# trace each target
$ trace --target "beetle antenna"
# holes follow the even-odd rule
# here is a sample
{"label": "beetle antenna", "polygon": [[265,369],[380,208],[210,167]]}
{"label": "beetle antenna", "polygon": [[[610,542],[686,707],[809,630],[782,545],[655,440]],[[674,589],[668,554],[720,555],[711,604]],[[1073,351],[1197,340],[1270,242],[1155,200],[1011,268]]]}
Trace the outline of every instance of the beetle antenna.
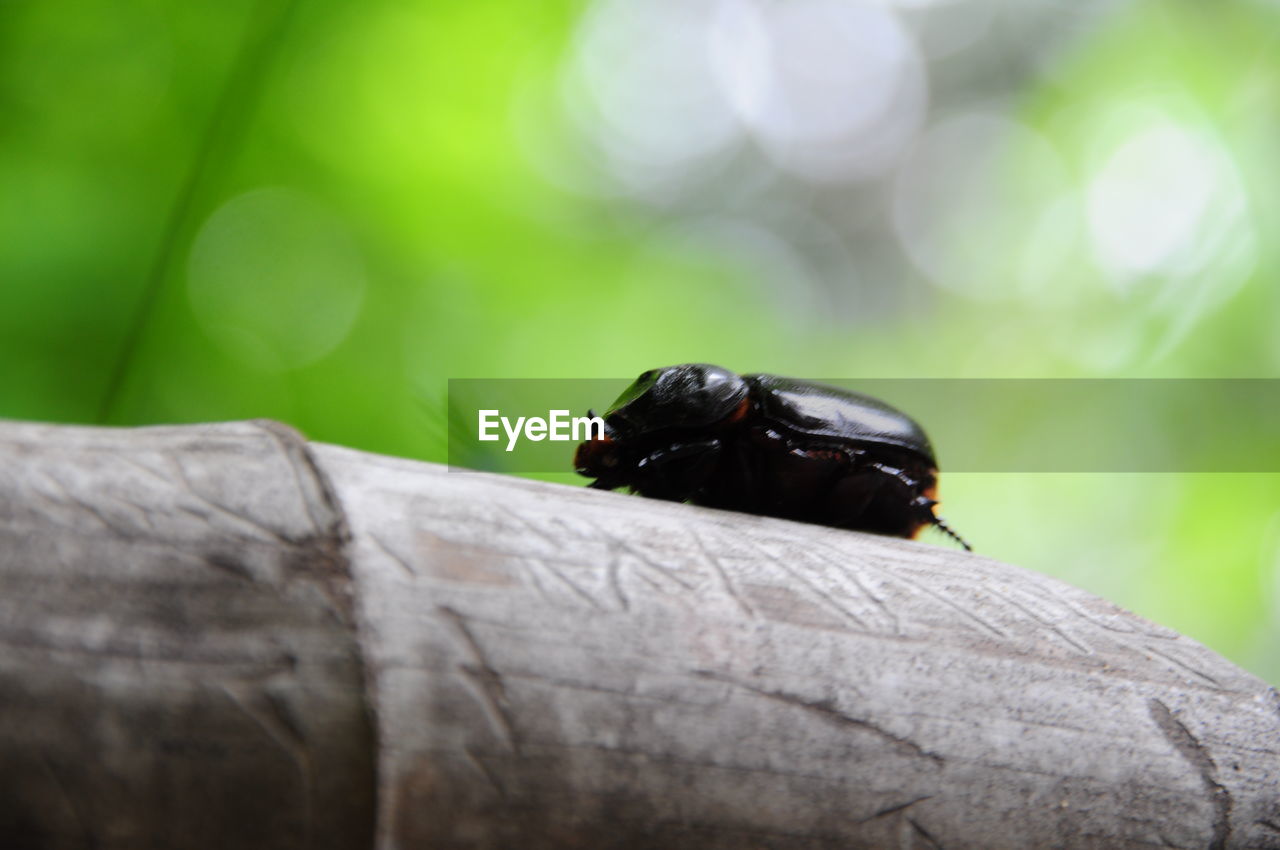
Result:
{"label": "beetle antenna", "polygon": [[961,545],[965,551],[972,552],[972,547],[940,517],[934,516],[932,522],[934,526]]}

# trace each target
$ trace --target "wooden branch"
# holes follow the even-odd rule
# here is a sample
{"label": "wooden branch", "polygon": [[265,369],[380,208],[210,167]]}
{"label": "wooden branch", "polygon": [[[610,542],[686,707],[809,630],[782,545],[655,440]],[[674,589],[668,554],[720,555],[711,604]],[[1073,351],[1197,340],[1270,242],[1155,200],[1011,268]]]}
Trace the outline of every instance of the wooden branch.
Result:
{"label": "wooden branch", "polygon": [[307,443],[283,425],[263,422],[123,430],[0,424],[0,846],[28,848],[1075,848],[1280,848],[1280,699],[1274,690],[1193,641],[1053,579],[952,549],[429,465]]}

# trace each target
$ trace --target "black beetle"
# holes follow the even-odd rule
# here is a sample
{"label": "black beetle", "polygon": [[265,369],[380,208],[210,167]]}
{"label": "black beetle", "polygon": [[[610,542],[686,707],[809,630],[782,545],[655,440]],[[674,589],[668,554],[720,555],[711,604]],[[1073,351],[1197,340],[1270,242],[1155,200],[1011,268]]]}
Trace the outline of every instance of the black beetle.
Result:
{"label": "black beetle", "polygon": [[614,403],[604,416],[604,436],[580,444],[573,460],[578,473],[596,479],[588,486],[604,489],[627,487],[640,495],[908,538],[932,524],[969,550],[969,545],[934,513],[937,465],[928,437],[913,419],[877,399],[819,384],[763,374],[741,376],[712,364],[686,364],[645,371]]}

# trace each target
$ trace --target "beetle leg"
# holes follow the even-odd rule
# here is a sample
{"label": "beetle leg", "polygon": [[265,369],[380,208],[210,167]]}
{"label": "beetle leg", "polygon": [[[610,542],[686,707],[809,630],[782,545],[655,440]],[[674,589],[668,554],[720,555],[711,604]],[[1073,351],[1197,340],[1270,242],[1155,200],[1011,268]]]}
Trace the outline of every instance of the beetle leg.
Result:
{"label": "beetle leg", "polygon": [[[898,480],[914,493],[918,490],[920,482],[910,477],[901,469],[893,467],[877,462],[871,462],[866,465]],[[918,495],[914,502],[919,503],[924,497]]]}
{"label": "beetle leg", "polygon": [[961,545],[967,551],[973,551],[971,545],[951,528],[942,517],[934,516],[933,521],[934,526]]}
{"label": "beetle leg", "polygon": [[827,495],[825,507],[821,515],[823,522],[837,527],[860,528],[868,507],[876,496],[883,480],[878,476],[858,471],[853,471],[839,476],[832,485]]}
{"label": "beetle leg", "polygon": [[933,508],[937,503],[929,494],[928,490],[922,487],[921,482],[901,468],[872,460],[867,466],[904,488],[906,514],[902,519],[915,526],[906,530],[901,536],[914,537],[924,525],[937,525],[937,518],[933,512]]}
{"label": "beetle leg", "polygon": [[[758,475],[757,497],[768,512],[778,516],[808,519],[830,513],[837,483],[845,479],[851,465],[847,453],[840,449],[788,447],[785,451],[777,451],[764,455],[756,466]],[[847,494],[842,494],[841,503],[847,508]],[[857,495],[855,501],[866,502],[862,495]]]}
{"label": "beetle leg", "polygon": [[872,462],[867,465],[895,479],[904,485],[911,493],[915,494],[911,502],[911,506],[919,510],[924,517],[931,523],[936,524],[936,518],[933,514],[932,509],[939,502],[920,491],[920,482],[908,475],[904,470],[886,465],[878,462]]}
{"label": "beetle leg", "polygon": [[687,500],[704,485],[714,472],[720,457],[722,443],[718,438],[705,440],[677,443],[652,451],[637,464],[632,489],[644,496],[675,501]]}
{"label": "beetle leg", "polygon": [[[918,493],[912,501],[912,506],[919,510],[922,519],[934,526],[961,545],[967,551],[972,551],[972,547],[946,523],[945,519],[936,515],[932,509],[939,503],[923,493]],[[898,480],[908,487],[913,492],[918,489],[920,483],[906,475],[904,471],[874,461],[868,465]]]}

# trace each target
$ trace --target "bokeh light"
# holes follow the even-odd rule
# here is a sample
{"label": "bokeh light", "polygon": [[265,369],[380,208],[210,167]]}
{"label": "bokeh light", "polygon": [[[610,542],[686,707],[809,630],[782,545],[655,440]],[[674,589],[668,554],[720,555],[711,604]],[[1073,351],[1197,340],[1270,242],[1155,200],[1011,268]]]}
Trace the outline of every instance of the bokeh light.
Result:
{"label": "bokeh light", "polygon": [[188,266],[187,281],[192,310],[202,329],[225,351],[266,372],[293,369],[309,364],[332,351],[347,335],[359,310],[365,285],[365,271],[353,240],[337,218],[319,204],[294,190],[267,187],[241,195],[221,206],[200,229],[193,243]]}
{"label": "bokeh light", "polygon": [[1169,329],[1158,351],[1176,344],[1204,314],[1231,298],[1255,270],[1257,262],[1257,238],[1241,178],[1230,155],[1208,130],[1183,126],[1158,116],[1141,122],[1108,153],[1086,189],[1090,239],[1096,261],[1119,298],[1145,297],[1151,311],[1169,315]]}
{"label": "bokeh light", "polygon": [[705,2],[611,0],[594,4],[581,23],[572,80],[579,88],[569,100],[582,129],[595,141],[615,176],[631,189],[643,191],[653,184],[663,187],[689,182],[699,168],[705,168],[739,138],[739,129],[730,108],[720,95],[706,47],[714,6]]}
{"label": "bokeh light", "polygon": [[716,64],[730,101],[767,153],[780,167],[812,180],[837,182],[880,175],[896,161],[919,127],[927,106],[927,86],[922,60],[912,34],[899,22],[892,9],[881,4],[815,0],[778,4],[755,3],[750,0],[724,0],[720,5],[712,42]]}
{"label": "bokeh light", "polygon": [[[1047,138],[1024,124],[997,112],[974,110],[942,118],[924,134],[897,174],[892,211],[896,232],[910,259],[934,284],[976,299],[1038,298],[1052,285],[1071,286],[1070,281],[1054,280],[1070,253],[1077,249],[1078,235],[1072,219],[1075,209],[1074,187],[1062,158]],[[1016,178],[1010,180],[1011,166],[1016,166]]]}

